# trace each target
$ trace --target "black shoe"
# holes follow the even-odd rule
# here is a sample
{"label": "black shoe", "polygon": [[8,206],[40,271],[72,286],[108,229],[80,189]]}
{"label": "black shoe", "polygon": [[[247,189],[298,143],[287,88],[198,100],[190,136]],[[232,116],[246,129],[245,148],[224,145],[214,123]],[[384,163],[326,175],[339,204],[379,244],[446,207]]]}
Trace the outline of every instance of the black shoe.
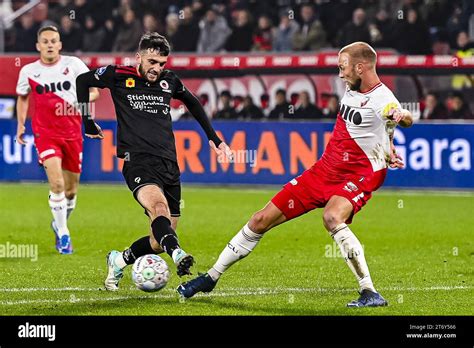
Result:
{"label": "black shoe", "polygon": [[194,259],[192,255],[188,254],[187,255],[184,251],[180,251],[183,255],[179,255],[177,260],[176,262],[177,272],[178,276],[188,275],[192,275],[190,269],[193,265],[194,263]]}

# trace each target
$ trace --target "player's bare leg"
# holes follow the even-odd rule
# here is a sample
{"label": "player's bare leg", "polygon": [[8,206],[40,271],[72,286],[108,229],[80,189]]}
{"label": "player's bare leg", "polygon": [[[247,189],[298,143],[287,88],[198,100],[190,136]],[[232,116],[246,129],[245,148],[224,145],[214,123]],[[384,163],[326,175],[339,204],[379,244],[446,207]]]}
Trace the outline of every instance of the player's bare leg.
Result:
{"label": "player's bare leg", "polygon": [[72,246],[69,231],[67,225],[67,200],[65,194],[65,184],[62,169],[62,161],[60,157],[52,157],[45,160],[43,164],[47,175],[50,187],[49,198],[49,205],[51,209],[53,217],[52,227],[56,235],[56,249],[62,254],[68,254],[72,253]]}
{"label": "player's bare leg", "polygon": [[270,201],[263,209],[255,213],[248,222],[234,237],[227,245],[221,253],[218,259],[212,268],[206,273],[186,283],[180,285],[177,290],[180,295],[186,298],[192,297],[198,292],[208,292],[212,291],[221,275],[232,265],[236,262],[245,257],[255,248],[264,234],[272,228],[286,221],[286,216]]}
{"label": "player's bare leg", "polygon": [[323,222],[325,227],[339,247],[346,262],[359,283],[361,297],[357,300],[351,301],[347,306],[352,307],[381,306],[386,306],[387,303],[380,294],[377,293],[374,287],[364,255],[364,251],[360,242],[345,223],[351,215],[353,211],[353,207],[347,198],[339,196],[332,196],[328,202],[324,210],[323,217]]}
{"label": "player's bare leg", "polygon": [[108,275],[105,281],[105,288],[108,290],[118,290],[118,283],[123,276],[123,269],[128,265],[133,264],[138,257],[148,254],[158,254],[164,251],[170,255],[177,267],[179,275],[191,274],[189,269],[193,265],[194,261],[193,257],[182,250],[179,245],[178,238],[173,227],[177,227],[178,217],[171,217],[170,212],[166,198],[159,187],[153,184],[149,184],[140,188],[137,194],[137,198],[140,203],[146,210],[151,222],[150,232],[150,236],[143,237],[134,242],[129,248],[122,252],[114,250],[107,255]]}

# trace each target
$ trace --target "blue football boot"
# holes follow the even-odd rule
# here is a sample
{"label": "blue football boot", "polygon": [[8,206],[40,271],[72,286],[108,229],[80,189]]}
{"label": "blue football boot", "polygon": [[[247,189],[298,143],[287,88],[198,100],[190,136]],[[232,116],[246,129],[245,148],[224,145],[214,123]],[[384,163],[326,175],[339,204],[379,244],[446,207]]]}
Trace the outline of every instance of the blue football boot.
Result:
{"label": "blue football boot", "polygon": [[354,300],[348,303],[347,306],[352,308],[357,307],[371,307],[388,306],[388,302],[378,293],[377,292],[373,292],[367,289],[365,289],[360,292],[360,297],[356,300]]}
{"label": "blue football boot", "polygon": [[201,292],[207,293],[212,291],[216,285],[218,283],[212,279],[207,273],[201,275],[187,282],[180,285],[177,290],[180,295],[185,298],[189,298],[195,295],[196,293]]}

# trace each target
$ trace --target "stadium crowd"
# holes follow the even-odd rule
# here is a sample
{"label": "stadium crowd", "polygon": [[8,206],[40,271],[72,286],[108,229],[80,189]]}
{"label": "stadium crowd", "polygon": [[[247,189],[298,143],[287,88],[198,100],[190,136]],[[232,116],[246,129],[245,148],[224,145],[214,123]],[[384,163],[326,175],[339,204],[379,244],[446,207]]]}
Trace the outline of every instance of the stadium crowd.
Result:
{"label": "stadium crowd", "polygon": [[[43,2],[24,14],[6,28],[5,48],[7,52],[35,52],[36,32],[41,26],[54,24],[60,29],[63,45],[63,52],[78,54],[90,52],[133,52],[140,37],[145,31],[157,31],[166,35],[174,52],[196,52],[200,53],[317,51],[338,48],[355,41],[365,41],[377,48],[391,48],[402,54],[452,54],[461,57],[474,56],[474,44],[468,33],[474,31],[474,1],[462,0],[281,0],[266,1],[248,0],[159,0],[52,0]],[[258,107],[249,97],[231,96],[226,90],[220,97],[223,107],[214,116],[221,119],[253,117],[286,118],[300,117],[304,113],[306,118],[328,117],[334,114],[330,107],[319,108],[312,104],[307,93],[303,91],[288,102],[284,91],[277,92],[275,109],[265,111],[265,94]],[[473,118],[472,114],[461,92],[455,92],[444,100],[435,92],[427,94],[423,106],[422,118]],[[27,0],[2,0],[0,8],[0,17],[5,16],[26,4]],[[296,108],[294,113],[288,114],[287,106],[292,104]],[[326,98],[331,106],[337,96]]]}

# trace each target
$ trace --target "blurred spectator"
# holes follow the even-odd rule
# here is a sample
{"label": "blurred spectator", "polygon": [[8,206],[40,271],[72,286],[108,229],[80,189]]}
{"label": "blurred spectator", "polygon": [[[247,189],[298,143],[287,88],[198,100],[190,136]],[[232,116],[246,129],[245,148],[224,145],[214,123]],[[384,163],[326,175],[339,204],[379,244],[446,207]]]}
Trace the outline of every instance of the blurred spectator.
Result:
{"label": "blurred spectator", "polygon": [[74,13],[69,11],[73,10],[74,6],[71,0],[59,0],[55,3],[51,3],[48,12],[48,17],[54,22],[59,23],[61,22],[61,18],[65,15],[72,15],[70,14]]}
{"label": "blurred spectator", "polygon": [[85,21],[85,26],[83,36],[82,47],[82,51],[87,52],[99,52],[102,50],[107,33],[104,27],[97,26],[93,17],[87,15]]}
{"label": "blurred spectator", "polygon": [[33,17],[37,27],[40,28],[46,26],[50,26],[50,25],[58,27],[58,24],[49,19],[48,18],[48,3],[44,2],[41,2],[36,6],[32,9]]}
{"label": "blurred spectator", "polygon": [[456,41],[456,56],[462,58],[466,57],[470,57],[474,55],[474,42],[471,41],[469,36],[467,32],[466,31],[462,31],[457,34]]}
{"label": "blurred spectator", "polygon": [[116,28],[116,24],[113,19],[108,19],[104,24],[104,28],[106,35],[104,40],[104,44],[101,51],[108,52],[112,51],[112,48],[115,42],[116,37],[117,33],[115,29]]}
{"label": "blurred spectator", "polygon": [[423,20],[419,16],[418,12],[413,9],[409,9],[407,13],[407,18],[402,22],[397,30],[397,48],[401,53],[408,54],[421,55],[430,53],[431,42],[429,32],[427,27]]}
{"label": "blurred spectator", "polygon": [[198,21],[194,17],[191,7],[187,6],[182,9],[182,19],[180,20],[180,24],[177,31],[175,35],[174,51],[179,52],[195,52],[197,47],[197,43],[199,38],[199,30]]}
{"label": "blurred spectator", "polygon": [[339,99],[338,95],[334,94],[333,94],[328,97],[326,108],[323,109],[323,117],[328,118],[334,119],[338,117],[337,116],[339,111]]}
{"label": "blurred spectator", "polygon": [[426,96],[424,101],[425,103],[425,107],[421,116],[422,119],[443,119],[448,118],[448,111],[441,101],[439,95],[434,92],[428,92]]}
{"label": "blurred spectator", "polygon": [[286,91],[283,89],[278,89],[275,94],[276,103],[275,107],[271,110],[268,116],[269,119],[279,119],[281,120],[289,117],[290,109],[290,105],[292,109],[293,108],[286,98]]}
{"label": "blurred spectator", "polygon": [[472,119],[473,117],[469,106],[466,102],[462,93],[457,91],[451,93],[448,99],[449,106],[449,110],[448,114],[450,119]]}
{"label": "blurred spectator", "polygon": [[280,13],[280,22],[278,27],[276,30],[274,35],[273,50],[281,52],[287,52],[292,51],[293,47],[292,44],[292,40],[295,34],[299,29],[298,23],[294,20],[289,18],[289,14],[287,10]]}
{"label": "blurred spectator", "polygon": [[170,44],[171,48],[171,50],[174,50],[174,46],[176,41],[176,34],[178,30],[179,24],[179,19],[177,14],[175,13],[169,13],[166,17],[166,34],[165,36]]}
{"label": "blurred spectator", "polygon": [[311,103],[309,93],[306,91],[302,91],[299,95],[297,104],[296,105],[296,111],[293,118],[291,114],[289,118],[306,119],[313,119],[322,118],[322,112],[315,104]]}
{"label": "blurred spectator", "polygon": [[258,26],[253,37],[253,51],[271,51],[273,42],[273,32],[272,21],[268,16],[264,15],[259,18],[258,22]]}
{"label": "blurred spectator", "polygon": [[[469,36],[464,30],[458,33],[456,40],[456,48],[454,53],[456,57],[461,58],[466,58],[474,56],[474,44],[470,40]],[[452,75],[452,88],[459,90],[465,88],[471,88],[473,84],[473,78],[471,75],[467,75],[463,74],[464,75]]]}
{"label": "blurred spectator", "polygon": [[201,20],[199,24],[200,30],[200,34],[198,42],[197,49],[199,53],[205,53],[218,52],[222,50],[228,37],[231,33],[231,31],[227,24],[226,18],[219,16],[214,8],[210,8],[206,13],[205,18]]}
{"label": "blurred spectator", "polygon": [[465,30],[465,28],[462,22],[463,14],[463,10],[461,4],[457,3],[455,6],[453,11],[451,15],[448,19],[446,24],[446,28],[448,32],[450,39],[451,44],[454,45],[456,40],[456,36],[460,31]]}
{"label": "blurred spectator", "polygon": [[221,92],[220,99],[222,106],[216,113],[214,117],[216,119],[222,120],[226,120],[237,119],[238,115],[234,108],[231,104],[231,95],[229,91],[225,90],[225,91]]}
{"label": "blurred spectator", "polygon": [[36,52],[37,32],[39,28],[35,25],[32,13],[28,12],[21,16],[19,22],[15,22],[15,33],[16,39],[14,47],[14,50],[18,52]]}
{"label": "blurred spectator", "polygon": [[135,51],[138,45],[140,39],[143,33],[140,21],[136,19],[134,11],[130,9],[126,9],[123,15],[123,23],[119,30],[112,49],[113,52],[131,52]]}
{"label": "blurred spectator", "polygon": [[244,119],[261,119],[265,116],[264,115],[262,111],[258,106],[254,104],[252,97],[249,95],[243,98],[243,106],[242,110],[238,113],[238,116]]}
{"label": "blurred spectator", "polygon": [[82,48],[83,32],[78,24],[72,21],[69,15],[65,15],[61,17],[61,24],[59,29],[61,37],[62,45],[62,51],[71,53],[76,51]]}
{"label": "blurred spectator", "polygon": [[376,14],[373,24],[369,25],[369,30],[371,37],[372,44],[376,47],[391,47],[393,43],[393,35],[394,25],[392,21],[389,17],[387,11],[384,9],[380,9]]}
{"label": "blurred spectator", "polygon": [[250,21],[250,13],[246,10],[238,10],[236,14],[235,22],[232,28],[232,32],[227,39],[225,49],[230,52],[238,51],[241,52],[245,52],[250,51],[252,44],[253,27]]}
{"label": "blurred spectator", "polygon": [[366,16],[365,11],[361,8],[357,8],[353,13],[352,22],[348,23],[344,25],[339,34],[339,45],[342,47],[356,41],[361,41],[369,43],[371,42],[371,38],[368,26],[366,20]]}
{"label": "blurred spectator", "polygon": [[89,8],[87,2],[87,0],[74,0],[73,3],[72,8],[72,12],[66,13],[64,14],[69,15],[73,14],[74,15],[74,19],[81,27],[85,25],[85,18],[89,12]]}
{"label": "blurred spectator", "polygon": [[268,116],[269,112],[270,114],[269,105],[269,101],[270,99],[268,94],[267,93],[263,93],[260,97],[260,107],[265,116]]}
{"label": "blurred spectator", "polygon": [[301,7],[300,12],[301,18],[300,29],[294,34],[293,39],[293,47],[295,50],[304,51],[312,50],[312,51],[321,49],[327,45],[326,40],[326,34],[322,25],[320,21],[316,19],[316,17],[313,6],[309,4],[306,4]]}
{"label": "blurred spectator", "polygon": [[150,32],[162,32],[163,30],[164,29],[159,27],[157,18],[152,14],[150,13],[146,13],[143,17],[142,22],[143,30],[145,33]]}

